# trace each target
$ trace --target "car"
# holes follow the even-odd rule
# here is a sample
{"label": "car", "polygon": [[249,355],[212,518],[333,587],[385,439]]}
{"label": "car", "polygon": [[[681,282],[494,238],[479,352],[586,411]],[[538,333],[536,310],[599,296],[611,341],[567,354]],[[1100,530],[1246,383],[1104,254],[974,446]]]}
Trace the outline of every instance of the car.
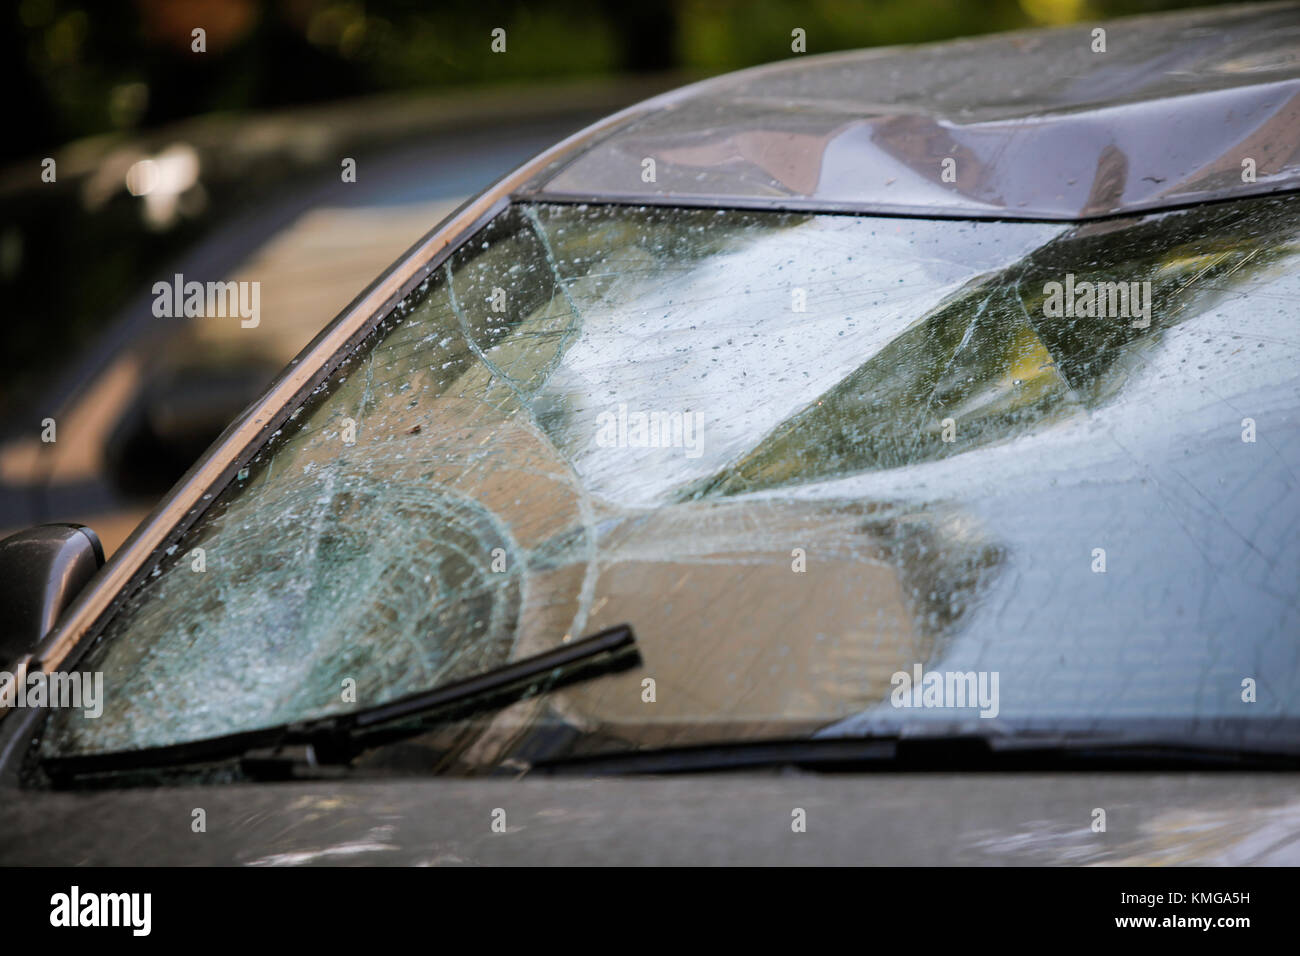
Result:
{"label": "car", "polygon": [[[1299,863],[1300,686],[1300,338],[1300,23],[1291,4],[1170,14],[920,46],[801,57],[704,81],[623,110],[549,149],[447,217],[323,330],[206,452],[87,585],[95,542],[81,527],[41,528],[1,544],[12,706],[0,726],[0,860],[9,863],[870,863]],[[45,695],[20,707],[19,687]]]}

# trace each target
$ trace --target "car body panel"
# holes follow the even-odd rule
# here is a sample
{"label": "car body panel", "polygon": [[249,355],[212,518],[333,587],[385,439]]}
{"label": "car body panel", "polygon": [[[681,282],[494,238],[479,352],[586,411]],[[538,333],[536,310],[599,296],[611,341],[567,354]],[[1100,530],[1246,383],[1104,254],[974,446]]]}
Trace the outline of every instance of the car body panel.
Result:
{"label": "car body panel", "polygon": [[[1300,806],[1294,774],[920,774],[806,775],[795,773],[644,778],[423,780],[313,782],[81,793],[20,794],[0,805],[0,863],[97,866],[119,865],[285,866],[308,865],[1219,865],[1300,865]],[[795,809],[805,810],[807,832],[794,832]],[[504,811],[504,832],[493,831],[494,811]],[[1096,809],[1104,809],[1104,832],[1093,831]],[[204,810],[205,832],[194,829],[195,809]]]}
{"label": "car body panel", "polygon": [[[1300,187],[1300,8],[1269,6],[1127,19],[1106,25],[1106,52],[1093,52],[1093,24],[1017,33],[973,40],[807,57],[727,75],[652,100],[597,143],[533,186],[537,199],[669,204],[702,204],[992,218],[1077,220]],[[653,183],[644,177],[647,158],[655,162]],[[1249,182],[1242,169],[1247,158],[1253,165]],[[940,174],[951,160],[951,182]]]}

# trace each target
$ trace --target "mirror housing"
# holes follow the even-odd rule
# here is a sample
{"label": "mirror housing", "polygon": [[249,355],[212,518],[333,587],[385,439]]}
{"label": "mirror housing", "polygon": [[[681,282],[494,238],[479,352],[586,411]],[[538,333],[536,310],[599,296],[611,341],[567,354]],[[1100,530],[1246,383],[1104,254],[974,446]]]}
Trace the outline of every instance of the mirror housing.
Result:
{"label": "mirror housing", "polygon": [[50,524],[33,527],[0,540],[0,668],[30,653],[53,627],[62,612],[104,563],[104,553],[98,536],[90,528],[75,524]]}

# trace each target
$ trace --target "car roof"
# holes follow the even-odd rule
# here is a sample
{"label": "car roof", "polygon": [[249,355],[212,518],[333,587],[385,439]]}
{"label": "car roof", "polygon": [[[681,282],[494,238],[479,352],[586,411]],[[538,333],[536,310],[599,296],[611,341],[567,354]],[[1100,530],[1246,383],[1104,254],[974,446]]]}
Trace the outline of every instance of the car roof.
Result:
{"label": "car roof", "polygon": [[[1300,186],[1300,6],[1286,2],[1184,12],[941,43],[794,58],[704,81],[633,107],[578,142],[528,186],[529,199],[750,207],[981,218],[1075,220],[1288,190]],[[1099,29],[1104,31],[1105,52],[1094,52]]]}

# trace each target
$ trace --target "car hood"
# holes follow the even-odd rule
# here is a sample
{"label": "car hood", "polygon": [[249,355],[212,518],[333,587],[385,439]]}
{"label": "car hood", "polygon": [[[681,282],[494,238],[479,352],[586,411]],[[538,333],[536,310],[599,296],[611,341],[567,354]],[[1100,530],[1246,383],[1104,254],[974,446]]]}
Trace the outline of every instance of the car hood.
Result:
{"label": "car hood", "polygon": [[[1295,774],[918,774],[853,775],[755,774],[692,777],[495,780],[415,779],[267,784],[77,793],[24,792],[0,807],[0,864],[81,865],[572,865],[632,864],[1039,865],[1300,865],[1300,805]],[[805,832],[794,832],[798,809],[804,811]]]}

